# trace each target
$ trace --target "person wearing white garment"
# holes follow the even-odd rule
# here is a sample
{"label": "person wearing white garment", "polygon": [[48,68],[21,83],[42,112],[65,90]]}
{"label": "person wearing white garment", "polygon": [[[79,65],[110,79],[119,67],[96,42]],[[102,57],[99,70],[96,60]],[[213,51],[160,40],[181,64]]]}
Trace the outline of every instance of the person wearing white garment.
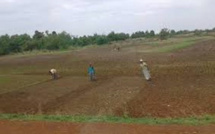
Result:
{"label": "person wearing white garment", "polygon": [[144,62],[141,58],[139,62],[140,62],[140,65],[142,73],[147,81],[150,81],[151,79],[151,77],[149,69],[147,64],[145,60]]}
{"label": "person wearing white garment", "polygon": [[49,73],[52,77],[52,79],[57,79],[58,78],[56,69],[51,69],[50,68]]}

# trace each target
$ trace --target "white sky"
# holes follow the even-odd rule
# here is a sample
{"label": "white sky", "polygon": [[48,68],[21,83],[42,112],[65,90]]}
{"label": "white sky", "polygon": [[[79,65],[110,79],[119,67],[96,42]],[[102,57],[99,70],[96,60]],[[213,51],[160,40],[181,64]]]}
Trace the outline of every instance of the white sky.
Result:
{"label": "white sky", "polygon": [[43,31],[47,30],[51,32],[53,31],[60,32],[65,31],[74,35],[91,35],[95,33],[102,34],[107,34],[112,31],[130,33],[138,31],[153,30],[158,31],[165,27],[171,29],[180,30],[189,29],[187,30],[214,28],[215,26],[215,0],[0,0],[0,35],[6,34],[6,33],[10,35],[27,33],[32,35],[35,30]]}

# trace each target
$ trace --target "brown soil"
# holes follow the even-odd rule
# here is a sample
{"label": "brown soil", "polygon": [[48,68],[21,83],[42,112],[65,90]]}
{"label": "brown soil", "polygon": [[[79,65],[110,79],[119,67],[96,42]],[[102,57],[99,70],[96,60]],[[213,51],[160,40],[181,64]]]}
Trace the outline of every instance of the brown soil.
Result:
{"label": "brown soil", "polygon": [[[215,113],[215,94],[214,85],[215,81],[214,77],[215,71],[215,54],[213,53],[215,49],[215,41],[205,41],[197,44],[192,47],[172,53],[140,53],[132,51],[136,48],[128,45],[119,52],[111,50],[111,46],[107,46],[98,48],[94,48],[58,55],[43,55],[26,57],[22,58],[18,57],[0,58],[0,64],[2,69],[11,72],[13,76],[15,72],[20,72],[15,77],[20,77],[20,81],[25,75],[30,77],[42,75],[46,78],[48,68],[55,67],[59,70],[59,74],[63,77],[58,80],[54,81],[48,79],[37,83],[19,88],[10,92],[0,94],[0,113],[48,114],[95,115],[113,115],[122,116],[126,114],[131,117],[143,117],[147,116],[160,117],[184,117]],[[146,82],[140,72],[138,60],[141,56],[148,61],[152,76],[152,82]],[[89,62],[93,62],[96,70],[97,81],[91,83],[88,79],[86,70]],[[142,46],[144,50],[144,45],[138,45],[138,50]],[[14,85],[14,89],[20,85]]]}
{"label": "brown soil", "polygon": [[169,125],[155,126],[139,125],[131,124],[133,125],[125,124],[108,124],[100,123],[102,124],[96,123],[61,123],[39,122],[30,122],[10,121],[0,121],[0,132],[3,134],[144,134],[196,134],[214,134],[215,130],[215,126],[214,125],[204,126],[187,126]]}

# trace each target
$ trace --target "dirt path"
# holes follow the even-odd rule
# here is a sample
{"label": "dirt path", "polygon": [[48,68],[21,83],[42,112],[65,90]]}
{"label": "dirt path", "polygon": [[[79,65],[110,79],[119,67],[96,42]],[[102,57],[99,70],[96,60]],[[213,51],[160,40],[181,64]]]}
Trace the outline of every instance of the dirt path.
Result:
{"label": "dirt path", "polygon": [[32,122],[10,121],[0,121],[0,129],[1,134],[144,134],[196,134],[214,134],[215,132],[215,125],[201,126],[189,126],[171,125],[149,126],[150,125],[120,124],[116,124],[94,123],[61,123],[39,122]]}

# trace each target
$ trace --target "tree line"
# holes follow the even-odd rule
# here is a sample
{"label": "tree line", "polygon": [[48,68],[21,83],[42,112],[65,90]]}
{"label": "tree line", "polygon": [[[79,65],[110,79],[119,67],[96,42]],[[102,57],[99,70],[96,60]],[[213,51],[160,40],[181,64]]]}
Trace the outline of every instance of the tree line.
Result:
{"label": "tree line", "polygon": [[120,41],[125,40],[131,38],[149,38],[158,37],[162,40],[166,39],[171,36],[182,34],[193,33],[196,35],[199,35],[204,32],[215,32],[215,28],[210,30],[198,30],[192,31],[184,30],[180,31],[170,30],[166,28],[165,28],[160,31],[160,32],[156,34],[153,30],[149,31],[139,31],[131,34],[110,32],[109,34],[105,35],[93,34],[95,35],[87,36],[85,35],[80,37],[76,36],[73,36],[68,33],[64,31],[65,32],[58,33],[54,31],[50,33],[48,32],[50,31],[41,32],[36,30],[33,36],[31,36],[27,34],[14,35],[10,36],[8,34],[0,36],[0,55],[4,55],[12,53],[18,53],[26,51],[39,50],[63,50],[67,49],[71,46],[85,46],[93,44],[101,45],[110,43],[114,41]]}

